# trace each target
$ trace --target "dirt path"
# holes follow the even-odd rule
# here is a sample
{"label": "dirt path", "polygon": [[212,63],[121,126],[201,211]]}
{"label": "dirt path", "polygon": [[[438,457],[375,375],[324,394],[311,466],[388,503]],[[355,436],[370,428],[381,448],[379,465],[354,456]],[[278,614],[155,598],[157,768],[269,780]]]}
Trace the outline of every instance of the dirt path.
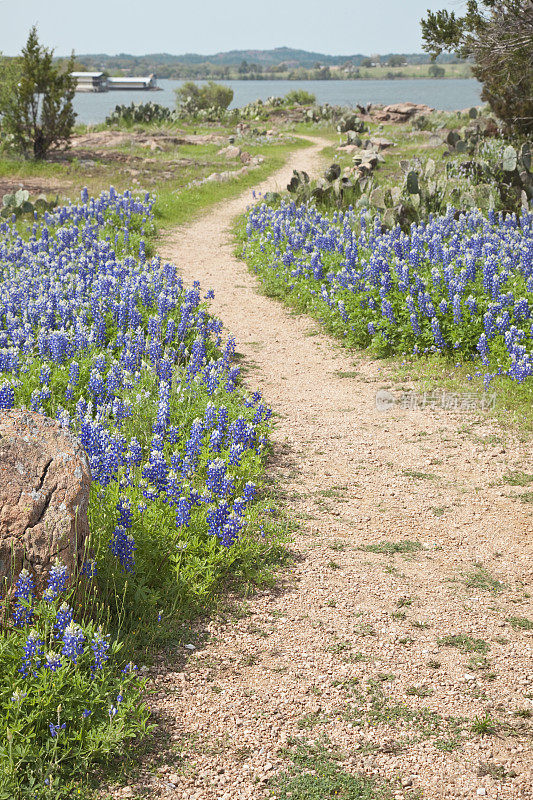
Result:
{"label": "dirt path", "polygon": [[[393,785],[394,798],[414,797],[418,788],[425,798],[533,798],[532,720],[533,642],[531,592],[533,527],[529,504],[512,498],[528,490],[503,482],[508,471],[533,472],[529,444],[489,423],[480,412],[459,413],[435,409],[377,411],[375,391],[389,384],[383,363],[341,349],[308,318],[294,316],[279,303],[259,294],[257,281],[233,254],[229,225],[251,200],[248,194],[218,207],[192,225],[169,233],[160,252],[179,266],[185,279],[215,290],[214,312],[222,317],[249,369],[248,384],[260,389],[279,417],[274,436],[278,448],[272,471],[301,527],[295,536],[296,562],[273,591],[264,591],[245,604],[238,615],[209,624],[210,640],[190,656],[183,671],[167,663],[154,670],[155,706],[181,755],[143,782],[149,797],[233,800],[271,796],[267,781],[291,765],[282,749],[297,736],[312,759],[313,744],[326,737],[346,755],[339,769],[399,781]],[[294,166],[317,173],[320,140],[257,190],[283,187]],[[381,553],[383,541],[400,552]],[[477,717],[479,732],[470,730]]]}

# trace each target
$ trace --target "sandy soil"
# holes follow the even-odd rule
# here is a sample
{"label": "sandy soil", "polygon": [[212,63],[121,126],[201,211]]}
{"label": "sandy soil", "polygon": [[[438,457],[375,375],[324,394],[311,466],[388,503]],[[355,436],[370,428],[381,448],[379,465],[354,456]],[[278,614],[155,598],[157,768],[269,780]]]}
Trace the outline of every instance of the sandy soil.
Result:
{"label": "sandy soil", "polygon": [[[273,591],[262,591],[243,606],[241,613],[215,619],[206,626],[210,636],[204,647],[171,655],[150,672],[155,692],[152,707],[179,754],[123,790],[123,794],[203,800],[270,797],[268,780],[288,767],[282,748],[292,736],[311,743],[326,736],[346,754],[343,770],[391,779],[395,798],[410,798],[420,789],[424,798],[533,798],[532,719],[533,633],[515,618],[533,618],[531,599],[533,524],[529,505],[515,498],[527,489],[506,484],[502,477],[513,469],[533,473],[530,446],[515,432],[501,430],[479,411],[463,413],[434,409],[377,411],[376,391],[391,384],[383,364],[364,354],[343,350],[308,318],[295,315],[259,292],[258,282],[235,256],[228,226],[252,199],[249,193],[216,208],[192,225],[169,232],[159,252],[179,266],[185,279],[215,290],[213,309],[236,338],[238,351],[243,352],[250,386],[261,391],[278,416],[272,472],[299,527],[293,546],[295,560]],[[283,188],[294,166],[317,173],[322,143],[316,139],[313,147],[292,157],[291,163],[255,191]],[[396,543],[408,540],[421,546],[411,552],[387,554],[361,549],[380,542]],[[498,724],[493,736],[471,732],[472,722],[487,715]],[[447,646],[439,639],[461,635]]]}

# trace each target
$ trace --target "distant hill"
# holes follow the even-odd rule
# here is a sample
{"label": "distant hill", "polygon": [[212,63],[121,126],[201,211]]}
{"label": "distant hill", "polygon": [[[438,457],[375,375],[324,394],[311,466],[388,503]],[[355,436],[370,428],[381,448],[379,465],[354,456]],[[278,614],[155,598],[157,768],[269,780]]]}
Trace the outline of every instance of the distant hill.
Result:
{"label": "distant hill", "polygon": [[[180,72],[193,74],[199,68],[203,70],[212,68],[213,72],[223,74],[228,69],[243,69],[243,61],[249,72],[271,71],[281,65],[288,69],[316,69],[320,66],[331,67],[349,64],[354,67],[360,67],[365,59],[377,57],[363,54],[341,55],[330,55],[285,47],[280,47],[269,50],[235,50],[208,55],[191,53],[179,55],[164,53],[148,54],[140,56],[122,53],[117,55],[99,54],[79,54],[76,58],[78,64],[88,69],[98,69],[136,74],[155,72],[161,77]],[[409,54],[388,54],[379,55],[380,62],[385,65],[392,56],[400,56],[408,65],[425,64],[431,62],[428,54],[415,53]],[[443,55],[438,58],[439,63],[451,63],[459,61],[454,55]]]}

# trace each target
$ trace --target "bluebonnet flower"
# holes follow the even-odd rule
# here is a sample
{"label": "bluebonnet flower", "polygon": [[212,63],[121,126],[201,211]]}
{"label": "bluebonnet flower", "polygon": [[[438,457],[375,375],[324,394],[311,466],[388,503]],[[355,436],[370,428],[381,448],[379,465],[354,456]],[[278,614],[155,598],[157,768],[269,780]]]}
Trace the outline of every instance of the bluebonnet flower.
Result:
{"label": "bluebonnet flower", "polygon": [[245,485],[243,491],[243,495],[244,499],[248,502],[252,501],[255,496],[257,490],[257,486],[254,482],[248,481]]}
{"label": "bluebonnet flower", "polygon": [[70,622],[65,631],[62,638],[63,642],[62,655],[70,659],[73,663],[77,663],[78,657],[83,653],[85,636],[80,626],[74,622]]}
{"label": "bluebonnet flower", "polygon": [[121,525],[117,525],[114,530],[111,538],[110,545],[111,552],[118,560],[122,569],[126,572],[133,572],[135,568],[134,551],[136,550],[135,541],[132,535],[128,533],[126,529]]}
{"label": "bluebonnet flower", "polygon": [[94,636],[91,641],[91,646],[94,656],[94,663],[91,667],[94,676],[95,671],[101,669],[109,657],[108,651],[110,646],[108,636],[103,634],[99,631]]}
{"label": "bluebonnet flower", "polygon": [[66,629],[72,621],[73,617],[73,611],[67,603],[63,602],[58,610],[56,614],[56,619],[54,623],[55,637],[57,639],[62,638]]}
{"label": "bluebonnet flower", "polygon": [[57,671],[62,665],[62,663],[60,655],[51,651],[45,655],[45,668],[53,672]]}
{"label": "bluebonnet flower", "polygon": [[43,640],[41,639],[36,631],[31,631],[24,646],[24,655],[22,659],[22,663],[19,671],[26,677],[29,675],[30,669],[35,677],[42,661],[43,651]]}
{"label": "bluebonnet flower", "polygon": [[97,576],[97,564],[95,558],[89,558],[84,560],[81,571],[81,574],[85,576],[90,580]]}
{"label": "bluebonnet flower", "polygon": [[11,384],[6,382],[0,385],[0,410],[8,410],[14,407],[15,401],[15,395],[13,387]]}
{"label": "bluebonnet flower", "polygon": [[56,738],[61,730],[64,730],[66,727],[66,723],[59,724],[49,723],[49,726],[50,734],[52,738]]}
{"label": "bluebonnet flower", "polygon": [[51,567],[47,579],[47,587],[43,595],[44,599],[50,602],[56,599],[65,588],[68,580],[68,571],[66,566],[59,564]]}
{"label": "bluebonnet flower", "polygon": [[16,627],[21,627],[25,624],[31,623],[33,616],[33,611],[31,607],[33,599],[34,582],[32,577],[26,569],[23,569],[20,574],[15,584],[14,596],[15,600],[13,611],[13,622]]}
{"label": "bluebonnet flower", "polygon": [[27,601],[30,601],[33,595],[34,585],[33,579],[27,569],[23,569],[20,573],[15,585],[14,597],[20,599]]}
{"label": "bluebonnet flower", "polygon": [[184,526],[186,527],[189,525],[190,521],[192,507],[189,499],[183,496],[178,499],[177,505],[176,522],[178,527]]}

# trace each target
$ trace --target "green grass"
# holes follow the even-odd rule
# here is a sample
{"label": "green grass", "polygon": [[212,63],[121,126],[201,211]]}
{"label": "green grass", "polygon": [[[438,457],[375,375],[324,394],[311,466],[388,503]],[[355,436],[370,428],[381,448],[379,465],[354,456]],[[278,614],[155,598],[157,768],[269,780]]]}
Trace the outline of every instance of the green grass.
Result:
{"label": "green grass", "polygon": [[439,477],[434,474],[429,473],[425,473],[411,469],[403,469],[402,474],[406,477],[408,477],[419,480],[434,480]]}
{"label": "green grass", "polygon": [[157,197],[155,208],[156,220],[163,229],[189,222],[200,214],[207,211],[216,203],[233,198],[263,181],[284,164],[291,152],[309,147],[311,143],[301,138],[291,143],[277,146],[268,151],[268,156],[263,164],[248,173],[230,181],[219,183],[207,183],[197,187],[192,187],[177,191],[169,185],[164,184],[153,187]]}
{"label": "green grass", "polygon": [[520,502],[525,503],[529,503],[527,504],[533,503],[533,491],[531,491],[519,495],[517,496],[520,501]]}
{"label": "green grass", "polygon": [[281,754],[291,762],[289,768],[270,781],[271,790],[278,800],[393,800],[393,786],[367,776],[349,773],[342,766],[343,756],[339,751],[322,743],[316,744],[293,741]]}
{"label": "green grass", "polygon": [[500,725],[498,721],[494,719],[487,713],[482,717],[476,716],[471,726],[471,731],[479,735],[494,735],[498,732]]}
{"label": "green grass", "polygon": [[421,543],[416,541],[406,540],[395,542],[389,542],[384,540],[378,543],[361,546],[357,549],[367,552],[379,554],[393,555],[397,553],[403,554],[416,552],[423,548],[422,547]]}
{"label": "green grass", "polygon": [[[453,717],[446,717],[427,708],[412,708],[404,703],[393,698],[388,697],[383,691],[381,684],[374,680],[369,680],[367,686],[367,697],[355,697],[357,704],[348,705],[344,715],[345,719],[359,726],[368,725],[373,727],[381,725],[403,726],[407,724],[416,736],[416,740],[431,739],[442,736],[443,733],[453,736],[465,729],[466,720]],[[428,696],[422,691],[422,696]]]}
{"label": "green grass", "polygon": [[525,486],[533,482],[533,475],[522,471],[516,471],[512,472],[507,473],[509,474],[503,476],[504,482],[514,486]]}
{"label": "green grass", "polygon": [[476,652],[483,654],[487,653],[491,647],[485,640],[464,634],[454,634],[439,638],[437,641],[438,646],[454,647],[466,653]]}
{"label": "green grass", "polygon": [[[22,183],[29,178],[37,182],[42,178],[44,185],[38,190],[50,195],[78,199],[82,186],[87,186],[90,195],[96,195],[113,185],[119,192],[127,189],[153,192],[156,196],[155,215],[160,227],[165,228],[188,222],[220,201],[232,198],[263,181],[282,166],[293,151],[309,147],[311,142],[286,134],[284,139],[268,142],[253,137],[237,142],[241,149],[264,157],[264,162],[247,173],[220,183],[211,182],[195,187],[186,188],[192,180],[207,177],[210,173],[234,170],[242,166],[240,160],[228,161],[217,152],[225,145],[218,143],[182,144],[161,151],[151,152],[134,141],[103,146],[96,142],[83,147],[83,153],[78,154],[77,148],[59,158],[53,154],[50,160],[38,162],[0,155],[0,178]],[[129,135],[156,136],[159,132],[183,138],[184,130],[175,126],[143,125],[120,130]],[[190,128],[185,125],[185,136],[194,133],[218,133],[226,137],[234,133],[233,125]],[[115,129],[98,126],[100,130],[111,131]],[[133,179],[131,169],[140,174]]]}
{"label": "green grass", "polygon": [[512,616],[507,618],[507,622],[515,629],[520,630],[533,630],[533,621],[525,617],[516,616]]}
{"label": "green grass", "polygon": [[479,565],[476,565],[475,569],[465,575],[465,585],[469,588],[480,589],[485,591],[500,592],[505,588],[503,583],[495,578],[483,567]]}

